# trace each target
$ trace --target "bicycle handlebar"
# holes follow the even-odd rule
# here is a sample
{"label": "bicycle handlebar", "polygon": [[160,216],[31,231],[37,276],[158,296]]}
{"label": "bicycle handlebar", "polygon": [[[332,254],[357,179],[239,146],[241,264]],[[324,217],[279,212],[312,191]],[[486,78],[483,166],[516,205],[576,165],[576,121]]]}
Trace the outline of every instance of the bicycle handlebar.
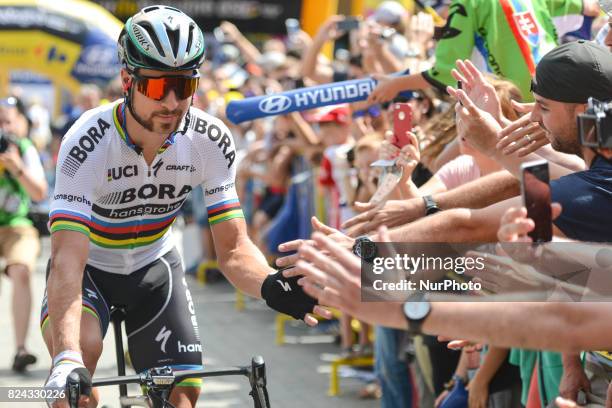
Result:
{"label": "bicycle handlebar", "polygon": [[[251,386],[250,394],[254,401],[255,408],[270,408],[266,384],[265,362],[261,356],[252,357],[250,366],[228,368],[213,370],[187,370],[174,373],[170,367],[159,367],[150,369],[140,374],[127,376],[120,376],[97,379],[91,382],[91,387],[130,384],[137,384],[149,387],[149,397],[152,391],[155,396],[161,396],[161,400],[165,403],[162,393],[168,393],[177,384],[187,378],[199,378],[238,375],[242,375],[247,377]],[[76,369],[68,378],[66,387],[70,408],[77,408],[77,404],[83,386],[81,374],[73,375]]]}

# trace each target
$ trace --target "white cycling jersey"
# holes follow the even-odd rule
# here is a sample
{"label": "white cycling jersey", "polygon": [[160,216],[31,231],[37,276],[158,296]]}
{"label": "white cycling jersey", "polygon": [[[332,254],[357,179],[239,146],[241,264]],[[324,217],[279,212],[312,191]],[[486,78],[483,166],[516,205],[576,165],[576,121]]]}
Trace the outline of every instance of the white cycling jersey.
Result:
{"label": "white cycling jersey", "polygon": [[150,166],[124,130],[119,119],[124,117],[125,104],[118,101],[85,112],[66,134],[61,144],[56,171],[56,182],[50,213],[50,231],[73,230],[89,235],[90,243],[88,264],[108,272],[128,274],[150,263],[172,249],[174,243],[170,228],[189,193],[195,186],[202,184],[209,223],[213,224],[243,216],[235,188],[235,145],[230,132],[221,120],[192,107],[177,131],[167,139]]}

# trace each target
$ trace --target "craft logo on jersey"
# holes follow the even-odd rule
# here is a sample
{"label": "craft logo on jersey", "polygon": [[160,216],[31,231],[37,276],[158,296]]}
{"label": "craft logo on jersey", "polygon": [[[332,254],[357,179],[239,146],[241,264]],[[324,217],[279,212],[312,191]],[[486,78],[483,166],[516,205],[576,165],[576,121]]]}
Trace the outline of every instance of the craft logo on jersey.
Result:
{"label": "craft logo on jersey", "polygon": [[290,108],[292,103],[290,98],[286,96],[282,95],[273,95],[262,100],[259,104],[259,109],[263,112],[269,114],[275,114],[283,112]]}
{"label": "craft logo on jersey", "polygon": [[535,46],[539,45],[540,32],[538,24],[532,12],[530,11],[526,11],[513,14],[513,17],[518,27],[520,32],[523,37],[530,45]]}

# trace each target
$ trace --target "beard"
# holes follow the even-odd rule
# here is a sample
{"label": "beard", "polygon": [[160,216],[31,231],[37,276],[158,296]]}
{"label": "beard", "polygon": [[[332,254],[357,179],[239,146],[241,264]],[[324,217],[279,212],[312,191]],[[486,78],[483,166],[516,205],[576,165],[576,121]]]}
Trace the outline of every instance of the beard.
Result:
{"label": "beard", "polygon": [[578,136],[578,129],[576,123],[574,122],[570,125],[559,132],[553,132],[546,128],[542,122],[539,122],[539,126],[547,132],[546,136],[549,140],[552,148],[559,152],[581,156],[582,150]]}
{"label": "beard", "polygon": [[[166,134],[175,132],[178,128],[181,120],[185,113],[179,109],[172,111],[159,111],[151,113],[148,118],[137,117],[137,120],[141,126],[142,126],[147,130],[154,133],[162,133]],[[170,122],[162,121],[156,120],[156,116],[160,116],[163,115],[172,115],[176,118]]]}

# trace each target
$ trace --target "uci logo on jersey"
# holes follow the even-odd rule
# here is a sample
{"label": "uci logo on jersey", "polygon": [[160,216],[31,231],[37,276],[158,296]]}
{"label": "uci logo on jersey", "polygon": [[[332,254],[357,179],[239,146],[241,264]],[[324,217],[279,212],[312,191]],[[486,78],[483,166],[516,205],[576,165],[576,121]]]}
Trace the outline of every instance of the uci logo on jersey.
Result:
{"label": "uci logo on jersey", "polygon": [[129,166],[120,167],[109,169],[107,169],[107,181],[110,182],[113,180],[118,180],[122,178],[127,178],[131,177],[138,176],[138,165],[127,165]]}
{"label": "uci logo on jersey", "polygon": [[285,111],[290,108],[292,103],[290,98],[286,96],[282,95],[273,95],[262,100],[259,104],[259,109],[263,112],[269,114],[277,114]]}

